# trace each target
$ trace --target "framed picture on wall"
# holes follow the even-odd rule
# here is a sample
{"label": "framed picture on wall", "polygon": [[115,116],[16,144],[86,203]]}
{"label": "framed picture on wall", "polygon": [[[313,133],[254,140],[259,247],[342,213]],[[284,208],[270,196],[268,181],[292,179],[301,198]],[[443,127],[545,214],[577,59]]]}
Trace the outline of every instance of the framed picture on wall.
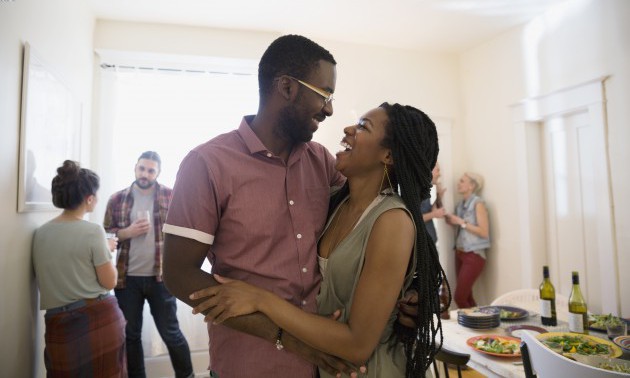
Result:
{"label": "framed picture on wall", "polygon": [[22,91],[18,193],[18,212],[47,211],[56,209],[52,203],[51,182],[56,173],[56,169],[67,159],[78,160],[80,155],[81,105],[57,72],[50,67],[30,45],[27,41],[24,46],[23,76]]}

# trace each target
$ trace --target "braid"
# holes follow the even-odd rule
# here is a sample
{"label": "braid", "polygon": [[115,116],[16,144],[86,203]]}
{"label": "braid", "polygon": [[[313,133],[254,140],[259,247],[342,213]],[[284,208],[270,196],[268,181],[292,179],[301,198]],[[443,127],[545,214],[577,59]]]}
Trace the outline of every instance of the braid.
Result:
{"label": "braid", "polygon": [[[380,106],[386,110],[389,120],[383,144],[392,151],[395,180],[399,187],[400,195],[411,214],[416,225],[416,276],[411,286],[418,292],[418,314],[416,320],[416,328],[412,329],[395,323],[396,336],[403,342],[407,360],[406,377],[422,377],[431,364],[443,341],[440,312],[439,288],[443,281],[447,285],[445,272],[440,264],[438,252],[424,225],[420,204],[422,200],[429,198],[432,185],[432,170],[436,163],[439,149],[435,125],[425,113],[411,106],[384,103]],[[439,343],[435,342],[439,332]]]}

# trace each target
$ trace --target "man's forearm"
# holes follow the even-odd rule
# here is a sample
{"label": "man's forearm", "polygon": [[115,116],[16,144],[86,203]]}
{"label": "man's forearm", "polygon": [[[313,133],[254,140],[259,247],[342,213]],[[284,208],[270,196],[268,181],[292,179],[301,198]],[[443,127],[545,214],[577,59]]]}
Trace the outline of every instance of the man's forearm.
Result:
{"label": "man's forearm", "polygon": [[[199,290],[218,284],[210,274],[202,270],[201,267],[206,257],[209,246],[187,238],[166,234],[164,241],[164,263],[163,276],[165,284],[171,293],[184,302],[193,307],[205,299],[191,300],[190,294]],[[286,350],[297,355],[318,366],[333,375],[340,371],[348,372],[351,368],[344,361],[316,350],[285,332],[282,340]],[[231,328],[266,340],[274,343],[278,334],[278,327],[267,317],[262,312],[228,319],[223,324]]]}
{"label": "man's forearm", "polygon": [[[201,289],[218,284],[211,275],[200,268],[206,253],[198,243],[189,239],[189,242],[179,243],[182,238],[170,235],[166,235],[165,240],[164,263],[163,276],[164,282],[170,292],[177,298],[193,307],[203,300],[190,300],[190,294]],[[233,329],[274,342],[279,328],[267,317],[261,313],[248,315],[233,318],[223,323]],[[194,259],[187,261],[187,255],[197,255]],[[174,237],[178,242],[173,242]]]}
{"label": "man's forearm", "polygon": [[[233,318],[221,323],[236,330],[274,342],[277,335],[278,327],[265,315],[261,313],[252,314]],[[198,272],[186,274],[183,280],[174,280],[179,282],[184,281],[182,285],[174,285],[178,287],[171,291],[171,286],[165,277],[165,282],[170,291],[179,299],[193,307],[202,301],[200,300],[190,300],[189,295],[193,292],[211,286],[219,284],[213,279],[211,274],[199,269]]]}

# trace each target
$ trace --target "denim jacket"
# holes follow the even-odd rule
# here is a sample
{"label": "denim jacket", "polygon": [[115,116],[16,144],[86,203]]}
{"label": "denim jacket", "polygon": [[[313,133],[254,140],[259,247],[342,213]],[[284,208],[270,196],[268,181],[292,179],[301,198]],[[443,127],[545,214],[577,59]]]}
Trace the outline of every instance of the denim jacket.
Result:
{"label": "denim jacket", "polygon": [[[490,247],[490,238],[483,238],[476,235],[471,232],[468,232],[460,227],[457,232],[456,241],[456,248],[466,252],[483,250]],[[466,200],[461,201],[457,206],[455,210],[457,216],[463,219],[468,223],[475,225],[478,225],[475,208],[476,204],[480,202],[484,202],[482,198],[474,194]]]}

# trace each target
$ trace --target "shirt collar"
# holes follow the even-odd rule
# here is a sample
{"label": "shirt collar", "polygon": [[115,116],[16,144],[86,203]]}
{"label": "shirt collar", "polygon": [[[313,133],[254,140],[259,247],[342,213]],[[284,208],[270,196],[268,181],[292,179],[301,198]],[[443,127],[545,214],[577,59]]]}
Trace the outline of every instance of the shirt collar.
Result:
{"label": "shirt collar", "polygon": [[[245,144],[251,154],[264,153],[270,152],[264,145],[253,131],[249,124],[253,119],[255,115],[249,115],[243,117],[239,127],[238,132]],[[289,165],[306,150],[310,148],[309,143],[300,143],[294,147],[289,160]]]}
{"label": "shirt collar", "polygon": [[267,152],[267,148],[263,144],[251,128],[249,124],[254,118],[253,114],[248,116],[244,116],[242,120],[238,129],[238,132],[245,144],[249,150],[250,154],[255,154],[261,152]]}

